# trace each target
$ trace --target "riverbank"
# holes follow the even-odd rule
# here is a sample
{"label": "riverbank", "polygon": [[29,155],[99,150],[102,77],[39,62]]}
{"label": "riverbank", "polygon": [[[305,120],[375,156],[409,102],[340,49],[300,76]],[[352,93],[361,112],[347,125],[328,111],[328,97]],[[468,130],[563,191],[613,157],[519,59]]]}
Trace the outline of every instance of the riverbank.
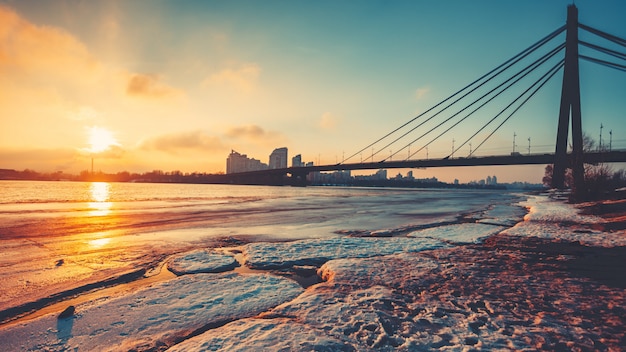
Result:
{"label": "riverbank", "polygon": [[[209,347],[220,350],[288,349],[293,350],[419,350],[423,349],[618,350],[626,346],[626,286],[621,272],[626,265],[626,235],[621,227],[623,214],[614,203],[588,203],[579,208],[538,194],[519,204],[530,210],[523,220],[514,224],[496,208],[472,222],[416,230],[404,236],[360,238],[344,237],[275,243],[264,242],[244,244],[219,252],[210,250],[173,258],[180,276],[122,296],[103,297],[77,306],[74,314],[67,318],[57,319],[58,312],[29,321],[0,328],[0,338],[10,350],[46,349],[153,350],[195,350]],[[267,271],[206,274],[227,257],[237,257],[248,266]],[[308,276],[319,275],[323,281],[304,288],[288,277],[295,272]],[[619,210],[598,213],[596,207]]]}

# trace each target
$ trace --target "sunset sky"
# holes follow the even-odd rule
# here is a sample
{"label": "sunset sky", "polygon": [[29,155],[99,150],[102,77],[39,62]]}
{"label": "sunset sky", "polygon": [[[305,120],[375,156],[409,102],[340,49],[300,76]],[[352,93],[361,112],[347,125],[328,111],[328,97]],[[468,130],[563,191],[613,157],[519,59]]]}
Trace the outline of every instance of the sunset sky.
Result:
{"label": "sunset sky", "polygon": [[[461,1],[239,1],[67,1],[0,1],[0,168],[77,172],[90,169],[93,156],[96,170],[142,172],[154,170],[193,172],[225,172],[225,159],[232,149],[265,162],[274,147],[289,147],[289,157],[302,153],[302,160],[325,164],[340,161],[438,102],[564,24],[568,0],[503,1],[497,0]],[[626,73],[581,61],[581,88],[584,131],[598,140],[602,123],[604,144],[612,131],[613,149],[626,148]],[[510,154],[515,132],[519,151],[526,152],[531,137],[531,152],[554,152],[561,76],[559,72],[523,110],[493,136],[478,155]],[[544,166],[416,170],[414,176],[466,182],[495,174],[499,180],[540,182]],[[581,22],[625,39],[626,1],[618,0],[577,0]],[[464,140],[463,135],[450,135],[429,147],[429,158],[449,155],[453,139]],[[620,50],[587,34],[589,41]]]}

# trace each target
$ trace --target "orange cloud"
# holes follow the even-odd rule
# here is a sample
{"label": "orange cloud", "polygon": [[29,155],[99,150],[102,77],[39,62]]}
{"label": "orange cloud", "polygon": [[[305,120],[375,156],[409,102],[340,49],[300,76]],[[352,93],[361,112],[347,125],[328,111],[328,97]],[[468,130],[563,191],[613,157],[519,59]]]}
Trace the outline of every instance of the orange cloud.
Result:
{"label": "orange cloud", "polygon": [[126,88],[126,94],[133,96],[154,98],[173,97],[179,96],[183,93],[180,90],[173,88],[161,82],[158,76],[147,74],[131,74],[128,80]]}
{"label": "orange cloud", "polygon": [[258,125],[247,125],[245,126],[240,126],[231,128],[227,131],[226,136],[236,139],[242,139],[254,141],[264,140],[267,141],[273,141],[284,138],[282,134],[277,132],[270,131],[266,131]]}
{"label": "orange cloud", "polygon": [[12,9],[0,5],[0,72],[14,73],[66,75],[81,78],[85,70],[93,72],[99,68],[99,64],[90,54],[86,47],[70,34],[62,30],[51,27],[35,25],[23,19]]}
{"label": "orange cloud", "polygon": [[188,151],[193,150],[201,152],[206,152],[223,151],[227,149],[218,137],[211,136],[202,131],[189,131],[164,135],[163,135],[147,140],[141,143],[140,148],[146,150],[155,150],[169,153],[176,154],[184,150]]}
{"label": "orange cloud", "polygon": [[263,146],[261,147],[275,148],[282,145],[288,144],[288,138],[282,133],[274,131],[267,131],[257,125],[248,125],[244,126],[232,127],[225,134],[226,137],[233,140],[238,145],[245,144],[243,145],[250,144],[245,147]]}

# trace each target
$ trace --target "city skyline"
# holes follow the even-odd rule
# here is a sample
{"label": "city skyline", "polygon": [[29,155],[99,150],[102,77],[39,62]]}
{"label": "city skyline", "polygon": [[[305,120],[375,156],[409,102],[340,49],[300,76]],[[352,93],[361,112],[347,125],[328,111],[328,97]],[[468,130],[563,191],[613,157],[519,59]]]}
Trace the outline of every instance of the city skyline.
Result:
{"label": "city skyline", "polygon": [[[216,173],[225,171],[224,156],[234,149],[255,157],[267,155],[279,145],[298,151],[304,161],[332,165],[433,105],[565,23],[567,1],[530,1],[517,3],[448,1],[440,2],[400,1],[330,2],[278,1],[186,2],[150,1],[124,2],[28,1],[0,1],[0,162],[0,168],[77,172],[90,169],[92,159],[96,170],[142,172],[155,169]],[[626,104],[621,98],[626,90],[622,74],[581,61],[583,130],[597,141],[604,132],[602,143],[626,148],[626,131],[622,125]],[[507,154],[512,151],[554,152],[561,74],[557,75],[520,117],[499,132],[482,153]],[[414,173],[450,182],[456,178],[464,182],[497,172],[499,180],[540,182],[544,166],[509,166],[419,170]],[[626,3],[619,1],[578,1],[581,22],[622,37],[626,36],[621,15],[626,12]],[[445,157],[454,143],[453,135],[415,156],[420,159]]]}

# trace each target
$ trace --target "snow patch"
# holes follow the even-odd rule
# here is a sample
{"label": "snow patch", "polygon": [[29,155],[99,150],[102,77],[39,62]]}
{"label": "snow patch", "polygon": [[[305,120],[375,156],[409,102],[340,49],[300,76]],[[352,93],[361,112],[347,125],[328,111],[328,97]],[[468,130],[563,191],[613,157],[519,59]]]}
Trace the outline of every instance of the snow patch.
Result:
{"label": "snow patch", "polygon": [[528,207],[530,211],[524,218],[525,222],[520,222],[515,226],[502,232],[504,235],[523,237],[533,237],[571,241],[590,246],[605,247],[626,246],[626,238],[623,231],[613,232],[604,232],[592,229],[590,225],[604,222],[603,218],[596,216],[579,214],[579,210],[575,206],[543,196],[530,196],[526,202],[519,203]]}
{"label": "snow patch", "polygon": [[526,201],[520,202],[520,205],[527,207],[530,211],[524,218],[525,221],[545,222],[564,223],[591,224],[599,222],[603,222],[602,218],[596,216],[579,214],[579,211],[572,205],[564,202],[551,199],[549,197],[540,195],[529,196],[529,197]]}
{"label": "snow patch", "polygon": [[238,265],[233,256],[216,253],[208,250],[196,250],[175,256],[168,264],[168,269],[177,275],[200,273],[217,273],[231,270]]}
{"label": "snow patch", "polygon": [[492,235],[499,233],[507,227],[476,223],[464,223],[462,224],[458,224],[443,226],[421,230],[413,232],[408,235],[410,237],[426,238],[428,237],[458,243],[478,243],[483,239]]}

